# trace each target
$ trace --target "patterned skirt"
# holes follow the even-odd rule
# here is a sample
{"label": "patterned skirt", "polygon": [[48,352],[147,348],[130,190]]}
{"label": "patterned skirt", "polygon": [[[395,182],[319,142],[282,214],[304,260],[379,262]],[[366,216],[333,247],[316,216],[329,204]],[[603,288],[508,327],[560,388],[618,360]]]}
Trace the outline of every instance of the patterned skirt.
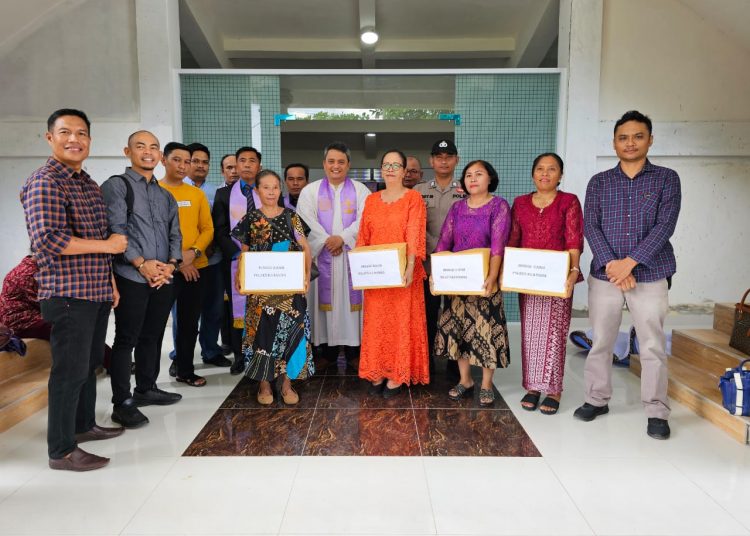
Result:
{"label": "patterned skirt", "polygon": [[434,345],[435,356],[456,360],[460,358],[468,359],[471,365],[493,369],[506,367],[510,362],[509,344],[503,305],[502,293],[499,291],[489,297],[475,296],[450,296],[449,305],[440,316],[438,323],[438,330]]}
{"label": "patterned skirt", "polygon": [[571,319],[572,298],[565,298],[519,294],[521,320],[523,389],[555,394],[561,393],[563,389],[563,377],[566,352],[567,337]]}
{"label": "patterned skirt", "polygon": [[242,351],[246,366],[245,375],[252,379],[260,381],[271,381],[284,373],[291,379],[305,379],[315,374],[310,340],[310,326],[305,296],[300,294],[272,296],[266,295],[252,295],[248,297],[245,318],[245,327]]}

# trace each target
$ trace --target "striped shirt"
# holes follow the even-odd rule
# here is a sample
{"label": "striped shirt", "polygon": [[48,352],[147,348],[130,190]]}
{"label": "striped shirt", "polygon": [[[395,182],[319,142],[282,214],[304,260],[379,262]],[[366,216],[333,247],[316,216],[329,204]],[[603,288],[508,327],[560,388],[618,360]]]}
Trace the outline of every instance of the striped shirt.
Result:
{"label": "striped shirt", "polygon": [[26,181],[21,192],[21,200],[24,210],[27,229],[39,271],[36,277],[39,284],[39,300],[55,297],[66,297],[98,302],[112,301],[111,270],[111,255],[102,253],[73,255],[62,255],[62,251],[68,246],[72,237],[86,239],[103,240],[107,238],[107,215],[100,188],[85,171],[77,172],[50,157],[46,164],[34,172]]}
{"label": "striped shirt", "polygon": [[622,171],[620,165],[595,175],[590,180],[587,188],[584,213],[584,234],[592,250],[591,276],[601,280],[608,280],[605,270],[607,262],[630,257],[639,264],[631,271],[637,282],[653,282],[673,275],[676,271],[676,261],[672,245],[669,240],[675,229],[681,205],[681,190],[679,175],[672,169],[653,165],[647,160],[642,170],[632,180]]}

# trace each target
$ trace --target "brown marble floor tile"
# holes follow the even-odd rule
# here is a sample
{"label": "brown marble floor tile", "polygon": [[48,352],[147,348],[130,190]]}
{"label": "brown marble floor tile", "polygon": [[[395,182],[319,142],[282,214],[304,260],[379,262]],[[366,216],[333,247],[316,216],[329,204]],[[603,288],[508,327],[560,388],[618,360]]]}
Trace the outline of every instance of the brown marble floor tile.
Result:
{"label": "brown marble floor tile", "polygon": [[355,409],[359,408],[380,409],[411,409],[412,405],[408,387],[403,387],[401,393],[389,399],[385,399],[380,395],[372,395],[368,394],[370,383],[355,376],[326,376],[323,384],[318,404],[318,409]]}
{"label": "brown marble floor tile", "polygon": [[411,387],[412,404],[415,409],[419,408],[426,409],[431,408],[454,409],[508,409],[508,406],[500,394],[496,387],[493,386],[495,397],[495,401],[493,406],[489,408],[481,408],[479,405],[479,390],[481,383],[481,379],[475,379],[475,389],[472,397],[463,399],[459,401],[454,401],[449,398],[447,394],[450,389],[455,385],[455,382],[447,380],[443,374],[437,374],[432,377],[430,385],[419,385]]}
{"label": "brown marble floor tile", "polygon": [[282,456],[301,455],[313,416],[313,409],[219,409],[208,422],[183,454],[185,456]]}
{"label": "brown marble floor tile", "polygon": [[303,455],[322,456],[420,456],[420,450],[412,409],[355,409],[323,410],[316,410]]}
{"label": "brown marble floor tile", "polygon": [[536,457],[541,456],[530,438],[511,411],[506,410],[422,409],[414,409],[423,456],[497,456]]}
{"label": "brown marble floor tile", "polygon": [[323,381],[323,377],[315,376],[307,380],[301,381],[293,381],[292,385],[299,395],[300,398],[299,403],[294,406],[287,406],[275,392],[274,397],[274,403],[269,406],[263,406],[257,402],[258,383],[245,377],[239,382],[221,405],[222,409],[265,409],[282,408],[315,409]]}

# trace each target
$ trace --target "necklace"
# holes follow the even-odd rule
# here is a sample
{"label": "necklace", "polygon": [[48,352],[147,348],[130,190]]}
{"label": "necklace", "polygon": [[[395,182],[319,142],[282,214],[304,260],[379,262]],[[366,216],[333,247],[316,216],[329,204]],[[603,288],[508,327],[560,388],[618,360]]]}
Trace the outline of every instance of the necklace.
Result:
{"label": "necklace", "polygon": [[[532,196],[532,205],[536,208],[538,208],[538,212],[540,215],[543,213],[544,209],[548,207],[553,203],[557,196],[557,194],[554,194],[556,195],[549,200],[540,200],[537,196],[537,204],[534,204],[533,199],[534,201],[534,196]],[[538,206],[538,204],[542,204],[542,207]],[[534,194],[537,195],[538,197],[538,194]]]}

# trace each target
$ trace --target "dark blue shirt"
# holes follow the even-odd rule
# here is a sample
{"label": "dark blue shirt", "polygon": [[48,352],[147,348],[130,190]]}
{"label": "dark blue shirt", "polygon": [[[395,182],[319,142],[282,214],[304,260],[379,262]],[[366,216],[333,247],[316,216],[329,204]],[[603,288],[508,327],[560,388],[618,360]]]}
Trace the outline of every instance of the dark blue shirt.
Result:
{"label": "dark blue shirt", "polygon": [[608,262],[629,257],[638,262],[632,273],[637,282],[653,282],[673,275],[676,270],[676,261],[672,245],[669,240],[675,229],[681,205],[681,190],[679,175],[672,169],[653,165],[647,160],[642,170],[632,180],[621,170],[620,165],[592,176],[587,188],[584,212],[584,233],[593,253],[590,274],[598,279],[607,280],[605,269]]}

